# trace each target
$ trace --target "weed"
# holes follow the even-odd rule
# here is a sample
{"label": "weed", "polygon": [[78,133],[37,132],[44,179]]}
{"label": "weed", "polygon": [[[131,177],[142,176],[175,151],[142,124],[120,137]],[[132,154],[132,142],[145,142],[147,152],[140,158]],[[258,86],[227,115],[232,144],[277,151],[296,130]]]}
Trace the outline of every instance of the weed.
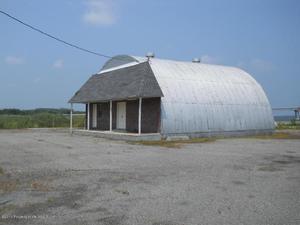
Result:
{"label": "weed", "polygon": [[49,191],[49,187],[41,182],[39,181],[35,181],[31,183],[31,188],[34,190],[43,192],[47,192]]}
{"label": "weed", "polygon": [[221,137],[221,136],[213,138],[195,138],[187,140],[179,140],[169,141],[165,140],[153,141],[143,141],[129,142],[127,143],[133,144],[137,144],[151,146],[157,146],[169,148],[179,148],[184,144],[203,143],[207,143],[212,142],[219,139],[241,138],[265,139],[267,140],[270,139],[300,139],[300,135],[286,132],[274,132],[276,133],[265,135],[244,136],[240,137]]}
{"label": "weed", "polygon": [[276,128],[276,129],[281,130],[285,129],[294,130],[298,130],[300,129],[300,125],[299,121],[297,121],[294,119],[289,122],[278,122]]}
{"label": "weed", "polygon": [[115,189],[115,191],[124,195],[129,195],[129,192],[127,190]]}
{"label": "weed", "polygon": [[56,200],[52,197],[49,197],[47,200],[48,203],[52,203]]}
{"label": "weed", "polygon": [[157,146],[169,148],[179,148],[184,144],[202,143],[206,143],[215,141],[217,139],[213,138],[194,138],[192,139],[186,140],[166,141],[168,140],[152,141],[144,141],[130,142],[128,143],[137,144],[151,146]]}
{"label": "weed", "polygon": [[250,137],[250,138],[267,139],[300,139],[300,135],[284,132],[278,132],[268,135],[258,135]]}
{"label": "weed", "polygon": [[16,190],[18,183],[16,180],[11,180],[13,181],[0,181],[0,192],[11,192],[15,190]]}
{"label": "weed", "polygon": [[2,207],[0,207],[0,214],[2,214],[2,215],[9,211],[14,210],[16,207],[16,205],[12,204],[8,204]]}

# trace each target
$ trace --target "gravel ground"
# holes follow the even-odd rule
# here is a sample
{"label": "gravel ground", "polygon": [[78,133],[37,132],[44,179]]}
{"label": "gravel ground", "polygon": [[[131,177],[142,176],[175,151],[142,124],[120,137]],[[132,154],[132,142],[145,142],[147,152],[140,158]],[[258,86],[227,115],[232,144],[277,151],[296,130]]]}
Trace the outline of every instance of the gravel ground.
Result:
{"label": "gravel ground", "polygon": [[224,139],[213,142],[184,145],[180,148],[170,148],[136,145],[123,142],[83,136],[72,136],[62,131],[40,130],[0,130],[0,224],[81,224],[127,225],[142,224],[150,225],[239,224],[282,224],[289,225],[300,224],[300,140],[267,140],[247,138],[243,139]]}

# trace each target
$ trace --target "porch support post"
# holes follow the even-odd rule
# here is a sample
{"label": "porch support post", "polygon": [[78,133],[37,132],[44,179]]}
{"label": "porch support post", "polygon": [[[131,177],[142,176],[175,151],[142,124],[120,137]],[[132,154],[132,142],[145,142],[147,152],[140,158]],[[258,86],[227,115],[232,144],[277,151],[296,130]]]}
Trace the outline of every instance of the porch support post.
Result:
{"label": "porch support post", "polygon": [[73,103],[71,103],[70,112],[70,134],[72,134],[73,130]]}
{"label": "porch support post", "polygon": [[112,132],[112,100],[110,100],[110,132]]}
{"label": "porch support post", "polygon": [[140,136],[141,132],[141,111],[142,103],[142,99],[140,96],[139,101],[139,105],[138,120],[138,133]]}
{"label": "porch support post", "polygon": [[87,130],[90,130],[90,103],[88,103],[87,106]]}

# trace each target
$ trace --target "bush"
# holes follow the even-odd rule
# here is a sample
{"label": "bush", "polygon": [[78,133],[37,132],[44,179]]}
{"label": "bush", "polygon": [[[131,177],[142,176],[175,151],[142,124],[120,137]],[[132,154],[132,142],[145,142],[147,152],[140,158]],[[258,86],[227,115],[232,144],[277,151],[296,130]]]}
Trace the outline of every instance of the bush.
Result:
{"label": "bush", "polygon": [[[69,117],[68,115],[50,113],[46,112],[42,112],[44,113],[38,113],[30,115],[0,115],[0,129],[10,129],[31,128],[35,128],[60,127],[69,127],[70,122]],[[84,126],[84,120],[85,120],[84,116],[74,116],[73,119],[73,126],[76,127],[83,128]]]}
{"label": "bush", "polygon": [[276,126],[276,129],[300,129],[300,125],[298,121],[294,120],[289,121],[291,122],[278,122]]}

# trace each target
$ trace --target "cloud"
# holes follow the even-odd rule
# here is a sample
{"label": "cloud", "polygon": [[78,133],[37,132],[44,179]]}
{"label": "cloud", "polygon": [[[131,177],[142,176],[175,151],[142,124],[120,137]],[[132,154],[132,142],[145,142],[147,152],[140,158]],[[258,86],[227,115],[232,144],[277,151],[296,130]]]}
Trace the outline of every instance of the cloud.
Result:
{"label": "cloud", "polygon": [[237,66],[245,69],[252,70],[259,72],[265,72],[263,73],[270,72],[271,72],[275,70],[275,65],[270,62],[269,61],[256,58],[254,59],[252,59],[247,62],[239,62],[237,65]]}
{"label": "cloud", "polygon": [[59,59],[55,61],[53,65],[54,68],[59,69],[63,68],[64,65],[64,61],[61,59]]}
{"label": "cloud", "polygon": [[111,25],[115,23],[116,21],[115,9],[114,5],[113,0],[88,0],[84,3],[86,3],[87,8],[83,16],[83,21],[89,24],[96,25]]}
{"label": "cloud", "polygon": [[24,63],[24,60],[22,58],[13,56],[7,56],[5,59],[5,63],[11,65],[19,65]]}
{"label": "cloud", "polygon": [[214,64],[218,64],[219,62],[219,60],[215,57],[214,57],[207,55],[202,55],[200,59],[202,63]]}

